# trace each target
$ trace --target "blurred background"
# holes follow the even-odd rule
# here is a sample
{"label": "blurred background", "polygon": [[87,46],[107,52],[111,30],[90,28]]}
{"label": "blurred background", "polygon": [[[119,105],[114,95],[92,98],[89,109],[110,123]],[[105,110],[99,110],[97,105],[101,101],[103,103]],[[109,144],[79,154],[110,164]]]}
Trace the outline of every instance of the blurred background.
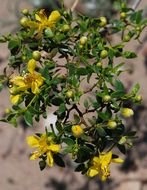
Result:
{"label": "blurred background", "polygon": [[[134,107],[135,113],[134,118],[126,120],[128,127],[136,130],[139,138],[135,140],[135,147],[127,152],[127,156],[123,165],[119,167],[114,165],[111,169],[112,170],[111,178],[105,183],[100,182],[97,177],[90,179],[78,173],[73,173],[73,164],[67,160],[68,167],[64,169],[57,167],[44,169],[41,173],[38,165],[38,161],[31,162],[29,159],[30,148],[26,144],[25,139],[27,135],[32,134],[36,131],[44,131],[44,120],[40,124],[36,124],[31,128],[27,128],[22,121],[19,128],[16,129],[9,125],[4,123],[0,123],[0,190],[109,190],[147,190],[147,86],[147,28],[143,33],[141,37],[142,44],[139,44],[135,41],[130,42],[127,48],[136,51],[138,56],[137,58],[126,62],[126,68],[130,71],[121,76],[121,78],[125,83],[126,89],[128,90],[136,83],[140,83],[141,88],[140,93],[143,97],[142,105]],[[46,8],[49,12],[61,6],[58,0],[10,0],[0,0],[0,35],[11,32],[14,33],[19,29],[19,20],[21,16],[20,10],[27,7],[30,11],[34,8]],[[93,17],[97,17],[101,15],[104,15],[110,18],[116,14],[116,8],[115,10],[114,0],[80,0],[75,10],[77,12],[81,12],[86,15]],[[3,90],[0,95],[0,117],[4,116],[4,110],[10,106],[8,90]],[[0,44],[0,74],[8,62],[8,57],[9,53],[7,49],[7,44]],[[147,0],[142,0],[138,8],[139,9],[144,9],[144,18],[147,14]],[[68,10],[73,5],[74,0],[64,0],[65,6]],[[114,36],[111,41],[117,42],[118,36]],[[134,0],[128,0],[127,2],[131,5],[136,1]],[[48,120],[54,120],[50,114]]]}

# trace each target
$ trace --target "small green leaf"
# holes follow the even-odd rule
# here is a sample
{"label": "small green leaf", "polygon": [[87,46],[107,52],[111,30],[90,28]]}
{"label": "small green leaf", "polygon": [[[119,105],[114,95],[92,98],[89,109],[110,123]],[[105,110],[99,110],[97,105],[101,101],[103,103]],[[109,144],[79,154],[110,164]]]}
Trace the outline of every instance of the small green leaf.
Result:
{"label": "small green leaf", "polygon": [[45,169],[46,166],[46,162],[43,160],[42,159],[39,163],[39,166],[41,171]]}
{"label": "small green leaf", "polygon": [[18,38],[14,38],[10,40],[8,44],[8,47],[11,51],[16,50],[19,48],[20,48],[21,44],[20,40]]}
{"label": "small green leaf", "polygon": [[124,57],[128,59],[136,58],[138,56],[134,53],[136,52],[125,51],[123,54],[123,58]]}
{"label": "small green leaf", "polygon": [[70,146],[73,146],[75,144],[74,140],[73,140],[70,138],[66,137],[62,139],[63,142]]}
{"label": "small green leaf", "polygon": [[105,132],[104,128],[100,127],[97,127],[96,130],[99,136],[103,137],[106,136],[106,132]]}
{"label": "small green leaf", "polygon": [[56,97],[52,99],[52,103],[53,105],[58,106],[63,103],[63,99],[59,97]]}
{"label": "small green leaf", "polygon": [[121,153],[126,154],[126,150],[125,145],[123,145],[117,144],[117,147]]}
{"label": "small green leaf", "polygon": [[32,113],[31,113],[28,111],[26,111],[24,115],[24,119],[26,123],[28,126],[32,126],[33,122],[33,120]]}
{"label": "small green leaf", "polygon": [[112,98],[120,98],[125,95],[125,92],[123,91],[116,91],[115,93],[114,91],[111,95]]}
{"label": "small green leaf", "polygon": [[80,150],[79,148],[77,155],[77,158],[75,162],[80,163],[82,163],[90,159],[90,154],[92,150],[89,148],[85,146],[81,147],[80,146]]}
{"label": "small green leaf", "polygon": [[80,121],[80,117],[76,114],[74,114],[74,117],[75,123],[79,123]]}
{"label": "small green leaf", "polygon": [[132,89],[132,93],[135,95],[139,90],[140,89],[140,85],[138,83],[136,84],[135,85]]}
{"label": "small green leaf", "polygon": [[66,111],[66,107],[64,103],[60,104],[58,111],[59,116],[60,115]]}
{"label": "small green leaf", "polygon": [[1,82],[0,84],[0,92],[1,92],[3,88],[3,84]]}
{"label": "small green leaf", "polygon": [[121,91],[124,92],[125,90],[125,88],[123,84],[120,80],[116,80],[115,83],[115,87],[117,91]]}
{"label": "small green leaf", "polygon": [[85,169],[85,165],[84,164],[80,164],[75,168],[75,172],[79,172],[84,170]]}
{"label": "small green leaf", "polygon": [[55,154],[53,155],[54,161],[57,165],[61,167],[65,167],[65,164],[63,160],[59,154]]}

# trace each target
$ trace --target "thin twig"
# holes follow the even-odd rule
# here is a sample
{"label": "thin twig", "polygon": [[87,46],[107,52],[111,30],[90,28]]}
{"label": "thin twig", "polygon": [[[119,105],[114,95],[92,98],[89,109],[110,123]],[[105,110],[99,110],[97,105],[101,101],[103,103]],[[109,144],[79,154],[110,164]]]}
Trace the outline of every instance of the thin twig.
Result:
{"label": "thin twig", "polygon": [[133,11],[134,9],[135,11],[141,2],[141,0],[135,0],[135,1],[132,7]]}
{"label": "thin twig", "polygon": [[[104,33],[102,32],[106,31],[114,26],[113,24],[109,24],[104,27],[106,28],[102,28],[98,31],[101,33]],[[132,9],[135,11],[141,2],[143,0],[136,0],[132,6]]]}
{"label": "thin twig", "polygon": [[74,11],[77,6],[77,5],[79,2],[79,0],[75,0],[75,1],[72,6],[71,9],[72,13]]}

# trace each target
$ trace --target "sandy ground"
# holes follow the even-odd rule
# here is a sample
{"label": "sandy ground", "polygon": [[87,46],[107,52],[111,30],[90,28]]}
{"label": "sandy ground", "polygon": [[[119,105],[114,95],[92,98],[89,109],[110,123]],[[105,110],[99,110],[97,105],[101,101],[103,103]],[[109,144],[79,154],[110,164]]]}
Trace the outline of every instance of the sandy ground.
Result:
{"label": "sandy ground", "polygon": [[[29,161],[29,156],[30,150],[27,145],[25,141],[25,137],[29,134],[34,133],[35,128],[31,128],[25,131],[21,128],[16,129],[9,125],[4,123],[0,123],[0,190],[100,190],[98,189],[105,190],[125,190],[147,190],[146,181],[147,183],[147,173],[146,154],[147,150],[146,147],[147,139],[145,135],[147,132],[147,115],[146,108],[141,108],[143,109],[139,110],[141,114],[138,120],[140,129],[139,135],[140,135],[142,141],[139,141],[136,146],[130,154],[131,161],[132,163],[132,156],[135,160],[136,168],[125,172],[121,172],[117,167],[112,167],[112,178],[114,181],[109,180],[107,184],[101,184],[96,177],[94,180],[89,180],[88,178],[84,177],[77,173],[72,172],[72,169],[48,168],[41,172],[38,165],[38,161]],[[132,61],[128,61],[127,66],[132,69],[133,68],[134,72],[130,75],[121,76],[125,82],[127,87],[130,88],[134,82],[136,83],[140,83],[141,87],[141,93],[144,98],[144,105],[147,106],[147,90],[146,86],[147,76],[146,70],[144,64],[143,50],[147,44],[145,44],[138,50],[138,58]],[[1,27],[0,34],[7,32],[14,29],[17,25],[16,18],[10,10],[13,9],[13,4],[6,0],[7,1],[0,0],[0,19],[9,19],[14,20],[13,25],[9,24],[8,27]],[[6,91],[3,91],[0,95],[0,114],[2,117],[3,111],[10,105],[8,95]],[[0,45],[0,57],[4,59],[6,58],[8,54],[6,45]],[[127,48],[135,49],[137,46],[137,42],[132,42]],[[147,1],[143,0],[140,6],[141,9],[146,5],[147,7]],[[23,2],[20,7],[30,7],[28,4]],[[4,63],[0,65],[0,72],[3,69],[5,64]],[[135,128],[139,125],[132,121]],[[38,130],[43,131],[43,127],[41,125]],[[142,36],[142,40],[147,31],[147,29]]]}

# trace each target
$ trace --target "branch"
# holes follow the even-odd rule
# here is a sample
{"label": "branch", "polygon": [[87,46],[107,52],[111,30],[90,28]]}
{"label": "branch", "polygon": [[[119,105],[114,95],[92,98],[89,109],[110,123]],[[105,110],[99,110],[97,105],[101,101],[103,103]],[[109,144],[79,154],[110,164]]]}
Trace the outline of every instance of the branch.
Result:
{"label": "branch", "polygon": [[[102,33],[113,27],[113,24],[109,24],[104,27],[106,28],[102,28],[98,31],[101,33]],[[139,5],[140,4],[142,0],[135,0],[134,4],[132,5],[132,9],[135,10],[136,10]]]}
{"label": "branch", "polygon": [[72,13],[74,11],[76,7],[79,2],[79,0],[75,0],[75,1],[72,6],[71,9]]}
{"label": "branch", "polygon": [[133,11],[134,9],[135,11],[141,2],[141,0],[135,0],[135,1],[132,7]]}

